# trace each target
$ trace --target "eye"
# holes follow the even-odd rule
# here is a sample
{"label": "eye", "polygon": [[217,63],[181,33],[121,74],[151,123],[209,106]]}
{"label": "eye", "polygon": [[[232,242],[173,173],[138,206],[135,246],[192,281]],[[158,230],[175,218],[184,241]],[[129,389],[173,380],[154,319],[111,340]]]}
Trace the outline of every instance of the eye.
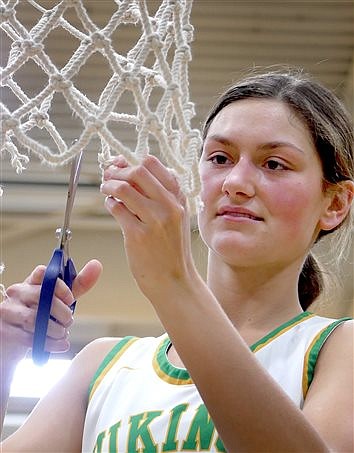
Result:
{"label": "eye", "polygon": [[215,154],[208,159],[209,161],[216,165],[224,165],[232,161],[229,160],[228,157],[222,154]]}
{"label": "eye", "polygon": [[274,159],[270,159],[266,161],[265,166],[267,168],[271,170],[285,170],[289,168],[285,165],[285,164]]}

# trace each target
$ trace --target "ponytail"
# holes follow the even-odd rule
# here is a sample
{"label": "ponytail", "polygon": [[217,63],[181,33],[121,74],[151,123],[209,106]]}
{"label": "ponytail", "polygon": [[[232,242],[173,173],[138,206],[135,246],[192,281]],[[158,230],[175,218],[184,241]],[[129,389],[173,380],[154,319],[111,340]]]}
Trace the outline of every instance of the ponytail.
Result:
{"label": "ponytail", "polygon": [[324,282],[321,270],[314,256],[310,253],[307,257],[302,269],[299,279],[298,284],[298,290],[300,305],[305,312],[309,307],[321,293],[324,287]]}

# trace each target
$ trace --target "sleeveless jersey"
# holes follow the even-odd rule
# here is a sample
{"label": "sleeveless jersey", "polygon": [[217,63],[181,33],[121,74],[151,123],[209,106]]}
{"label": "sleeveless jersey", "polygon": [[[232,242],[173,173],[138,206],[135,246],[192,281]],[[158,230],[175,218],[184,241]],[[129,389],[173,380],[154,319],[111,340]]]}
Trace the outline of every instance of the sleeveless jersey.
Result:
{"label": "sleeveless jersey", "polygon": [[[225,450],[206,408],[187,370],[173,366],[168,360],[167,353],[170,343],[169,337],[165,334],[157,338],[149,337],[145,338],[127,337],[118,342],[104,360],[93,378],[89,392],[89,400],[84,429],[82,451],[99,453],[104,452],[134,453],[186,452],[197,451],[220,452]],[[256,358],[299,408],[302,408],[305,396],[313,377],[317,358],[321,348],[330,334],[344,319],[337,320],[316,316],[308,312],[304,312],[274,330],[250,347]]]}

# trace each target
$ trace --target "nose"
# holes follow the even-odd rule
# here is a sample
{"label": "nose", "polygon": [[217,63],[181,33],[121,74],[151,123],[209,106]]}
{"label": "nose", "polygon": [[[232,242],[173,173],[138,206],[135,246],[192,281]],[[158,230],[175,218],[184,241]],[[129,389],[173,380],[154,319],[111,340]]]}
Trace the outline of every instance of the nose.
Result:
{"label": "nose", "polygon": [[223,193],[230,198],[241,197],[250,198],[255,195],[255,184],[257,176],[256,174],[256,170],[250,161],[242,157],[241,157],[230,170],[225,178],[222,188]]}

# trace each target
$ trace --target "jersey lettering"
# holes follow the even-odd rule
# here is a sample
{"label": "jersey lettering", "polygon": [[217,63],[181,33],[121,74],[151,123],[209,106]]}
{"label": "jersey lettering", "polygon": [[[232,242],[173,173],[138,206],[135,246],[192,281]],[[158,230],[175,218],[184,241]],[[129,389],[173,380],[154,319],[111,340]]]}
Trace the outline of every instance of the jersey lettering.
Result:
{"label": "jersey lettering", "polygon": [[162,452],[173,452],[177,451],[177,444],[176,433],[178,429],[180,420],[183,412],[188,408],[188,404],[181,404],[173,408],[170,412],[170,419],[169,426],[166,437],[165,441],[163,444]]}
{"label": "jersey lettering", "polygon": [[119,421],[119,422],[113,425],[109,430],[109,452],[112,453],[118,452],[118,430],[121,424],[121,421]]}
{"label": "jersey lettering", "polygon": [[[191,417],[190,426],[184,439],[179,432],[179,427],[184,414],[189,409],[189,404],[185,403],[177,406],[170,410],[168,415],[169,421],[166,430],[165,440],[162,444],[158,443],[151,432],[150,427],[152,422],[163,414],[163,410],[150,411],[130,416],[128,424],[129,426],[126,447],[126,452],[147,453],[160,453],[184,451],[210,451],[212,445],[219,452],[224,452],[226,451],[220,438],[217,434],[212,420],[204,404],[201,404],[195,411],[194,417]],[[119,430],[124,422],[120,420],[109,428],[101,432],[97,437],[93,453],[101,453],[108,449],[109,453],[115,453],[119,452],[118,435]]]}
{"label": "jersey lettering", "polygon": [[96,443],[94,448],[93,453],[102,453],[102,447],[103,441],[106,435],[107,431],[106,430],[102,432],[97,436],[97,438]]}
{"label": "jersey lettering", "polygon": [[206,451],[210,450],[211,441],[215,430],[214,425],[209,414],[206,409],[205,405],[201,404],[197,410],[195,415],[193,419],[186,439],[183,444],[183,450],[195,451],[206,450]]}
{"label": "jersey lettering", "polygon": [[[128,439],[127,451],[146,453],[153,453],[157,452],[157,445],[153,439],[148,425],[152,422],[153,419],[161,415],[163,411],[152,411],[148,412],[145,412],[141,414],[130,416],[130,429]],[[142,444],[142,448],[138,448],[138,442]]]}

